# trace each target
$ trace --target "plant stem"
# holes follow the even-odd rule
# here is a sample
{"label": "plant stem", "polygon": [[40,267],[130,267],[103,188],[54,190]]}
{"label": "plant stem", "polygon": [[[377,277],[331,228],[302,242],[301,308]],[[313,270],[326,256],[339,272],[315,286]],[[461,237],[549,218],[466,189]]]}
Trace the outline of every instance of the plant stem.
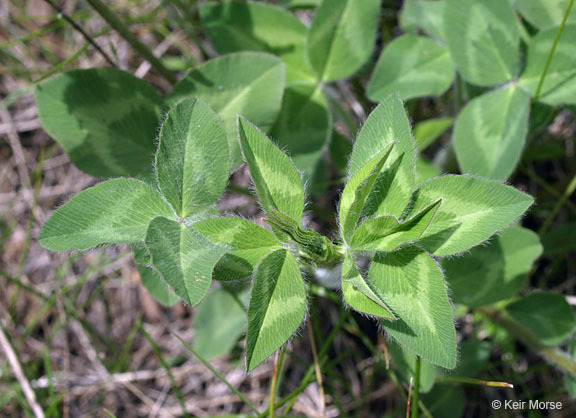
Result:
{"label": "plant stem", "polygon": [[576,361],[568,355],[553,347],[546,346],[528,329],[523,325],[506,314],[487,307],[479,307],[478,310],[493,320],[528,347],[535,351],[551,363],[572,375],[576,377]]}
{"label": "plant stem", "polygon": [[421,360],[419,356],[416,356],[416,359],[414,375],[414,384],[412,394],[413,402],[413,406],[411,412],[411,418],[418,418],[419,412],[419,394],[420,378]]}
{"label": "plant stem", "polygon": [[552,222],[560,210],[563,205],[576,189],[576,174],[570,182],[565,190],[563,194],[557,202],[552,211],[546,219],[544,223],[538,232],[540,236],[544,235],[547,231]]}
{"label": "plant stem", "polygon": [[278,370],[278,350],[277,350],[274,357],[273,372],[271,379],[270,387],[269,392],[269,418],[274,418],[274,414],[275,408],[274,409],[275,392],[275,388]]}
{"label": "plant stem", "polygon": [[148,47],[141,42],[139,40],[136,36],[132,34],[127,26],[109,7],[99,0],[87,0],[88,2],[104,20],[124,38],[130,45],[134,49],[159,73],[171,84],[175,84],[177,80],[173,73],[165,67],[161,60],[154,56]]}
{"label": "plant stem", "polygon": [[540,95],[542,87],[552,60],[553,56],[566,22],[569,14],[575,0],[570,0],[570,1],[566,9],[560,26],[558,30],[551,49],[549,54],[536,91],[534,97],[533,102],[537,101]]}

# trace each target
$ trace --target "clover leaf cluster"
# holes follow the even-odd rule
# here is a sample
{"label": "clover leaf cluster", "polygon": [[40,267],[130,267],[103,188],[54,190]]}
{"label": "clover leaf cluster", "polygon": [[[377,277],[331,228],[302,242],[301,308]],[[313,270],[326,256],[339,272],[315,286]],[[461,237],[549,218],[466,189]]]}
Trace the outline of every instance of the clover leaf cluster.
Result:
{"label": "clover leaf cluster", "polygon": [[[45,248],[56,251],[83,250],[106,244],[131,244],[139,247],[140,257],[180,299],[191,306],[198,305],[207,294],[213,279],[224,282],[251,279],[252,291],[247,311],[246,366],[250,371],[289,340],[301,325],[307,311],[307,285],[302,272],[319,265],[342,263],[341,293],[346,304],[355,310],[377,319],[390,335],[406,348],[432,363],[448,368],[455,368],[457,351],[451,304],[448,297],[443,275],[436,258],[460,253],[486,240],[521,216],[533,202],[530,196],[499,182],[466,175],[441,176],[422,184],[415,184],[416,149],[402,101],[396,96],[389,96],[375,108],[358,134],[348,166],[347,181],[341,196],[338,213],[340,240],[336,243],[303,225],[306,195],[300,174],[290,159],[258,128],[243,117],[237,119],[239,146],[252,178],[258,200],[269,224],[269,229],[237,216],[219,216],[217,201],[226,188],[233,164],[226,130],[217,114],[204,102],[196,98],[185,98],[169,111],[162,125],[155,160],[155,180],[150,183],[135,178],[118,178],[102,182],[76,195],[54,213],[41,229],[40,242]],[[369,269],[361,268],[359,262],[369,260]]]}

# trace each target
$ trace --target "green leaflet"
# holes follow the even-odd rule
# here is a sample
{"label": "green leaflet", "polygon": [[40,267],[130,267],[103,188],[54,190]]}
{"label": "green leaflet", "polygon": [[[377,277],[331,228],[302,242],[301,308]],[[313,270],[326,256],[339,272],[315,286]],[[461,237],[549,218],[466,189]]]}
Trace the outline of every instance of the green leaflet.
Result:
{"label": "green leaflet", "polygon": [[414,194],[407,219],[435,202],[438,198],[442,198],[442,204],[433,221],[420,238],[420,245],[435,256],[445,256],[462,252],[485,241],[493,235],[506,227],[523,214],[533,203],[532,197],[507,185],[491,180],[464,175],[449,175],[436,178],[420,186]]}
{"label": "green leaflet", "polygon": [[405,247],[399,251],[391,253],[377,253],[369,270],[368,280],[376,292],[386,303],[397,317],[397,321],[381,321],[382,326],[405,348],[432,363],[452,370],[456,366],[457,354],[457,345],[451,305],[449,300],[441,271],[434,260],[426,253],[414,247]]}
{"label": "green leaflet", "polygon": [[270,212],[274,208],[290,217],[299,224],[301,220],[304,206],[304,190],[300,176],[288,156],[272,143],[268,137],[255,126],[240,116],[238,120],[238,129],[241,147],[261,204],[266,212]]}
{"label": "green leaflet", "polygon": [[525,228],[514,226],[504,231],[493,239],[488,245],[475,247],[469,252],[460,257],[441,260],[451,289],[454,302],[472,306],[488,305],[515,296],[524,284],[533,263],[542,253],[542,246],[537,234]]}
{"label": "green leaflet", "polygon": [[282,110],[272,128],[270,133],[271,137],[278,141],[278,145],[289,152],[296,166],[302,170],[308,169],[320,158],[323,148],[330,138],[332,127],[332,117],[322,90],[320,86],[307,84],[297,84],[286,88],[282,103]]}
{"label": "green leaflet", "polygon": [[442,118],[430,119],[417,123],[414,127],[414,138],[419,151],[423,151],[443,134],[453,123],[453,118],[447,117]]}
{"label": "green leaflet", "polygon": [[528,123],[531,99],[519,86],[509,85],[509,86],[480,96],[467,103],[458,116],[455,125],[453,136],[453,142],[457,158],[462,172],[505,181],[513,172],[520,158],[528,130]]}
{"label": "green leaflet", "polygon": [[396,319],[390,311],[383,300],[373,291],[358,270],[351,255],[347,254],[344,260],[342,268],[342,280],[341,284],[342,292],[345,302],[356,311],[366,314],[392,320]]}
{"label": "green leaflet", "polygon": [[350,245],[354,251],[393,251],[400,245],[418,240],[433,220],[435,215],[441,204],[442,198],[409,219],[400,223],[394,216],[387,216],[368,219],[361,223],[354,233]]}
{"label": "green leaflet", "polygon": [[178,222],[161,217],[156,217],[150,223],[146,236],[145,243],[151,257],[152,265],[180,298],[190,306],[194,306],[202,300],[209,290],[214,267],[227,250],[224,246],[211,243],[200,233],[189,228]]}
{"label": "green leaflet", "polygon": [[[551,27],[558,26],[562,20],[570,0],[519,0],[514,1],[514,5],[526,20],[539,29],[547,29]],[[567,22],[576,22],[576,8],[573,7],[568,17]]]}
{"label": "green leaflet", "polygon": [[[229,292],[222,288],[217,288],[210,292],[194,312],[193,320],[194,334],[194,347],[200,356],[206,359],[213,359],[228,354],[245,331],[247,324],[246,312]],[[243,292],[239,299],[246,299],[246,292]]]}
{"label": "green leaflet", "polygon": [[231,280],[244,279],[251,276],[256,265],[267,255],[274,250],[283,248],[280,243],[273,234],[252,222],[237,217],[219,217],[200,221],[191,225],[191,229],[199,232],[211,241],[229,247],[229,252],[223,256],[214,269],[213,278],[219,280]]}
{"label": "green leaflet", "polygon": [[[567,103],[576,103],[576,55],[573,50],[576,43],[576,24],[566,24],[558,43],[539,96],[538,100],[550,105],[557,105]],[[519,80],[521,85],[526,87],[531,95],[535,94],[549,54],[559,28],[555,27],[543,31],[534,36],[529,45],[527,55],[527,65]],[[575,15],[576,7],[573,7],[572,15]]]}
{"label": "green leaflet", "polygon": [[367,200],[385,163],[389,156],[393,148],[395,143],[393,142],[371,159],[349,179],[343,191],[339,206],[339,220],[342,238],[346,242],[350,239],[356,227]]}
{"label": "green leaflet", "polygon": [[571,306],[566,300],[564,295],[557,293],[548,292],[546,293],[533,293],[506,306],[506,310],[511,316],[533,332],[536,337],[546,345],[559,345],[574,331],[576,324],[573,311]]}
{"label": "green leaflet", "polygon": [[444,93],[450,86],[454,79],[454,67],[448,50],[428,38],[410,35],[404,35],[390,42],[381,54],[372,75],[366,91],[369,98],[373,101],[378,101],[397,91],[403,100],[426,96],[438,96]]}
{"label": "green leaflet", "polygon": [[262,3],[250,2],[231,1],[222,3],[208,2],[199,9],[204,29],[218,52],[224,54],[246,50],[269,52],[283,59],[286,65],[286,76],[288,85],[300,80],[314,80],[314,73],[307,59],[305,45],[307,34],[307,28],[297,17],[283,9]]}
{"label": "green leaflet", "polygon": [[399,25],[405,32],[416,33],[418,28],[420,28],[434,39],[445,42],[443,19],[444,0],[437,1],[419,0],[405,0],[399,15]]}
{"label": "green leaflet", "polygon": [[113,68],[97,68],[65,72],[40,83],[35,87],[35,101],[43,128],[61,145],[75,165],[84,172],[99,177],[135,176],[150,171],[153,159],[157,129],[161,117],[162,97],[150,84],[126,72]]}
{"label": "green leaflet", "polygon": [[375,44],[380,6],[380,0],[323,0],[317,10],[309,31],[308,42],[308,55],[312,66],[322,81],[332,81],[347,77],[359,70],[370,57]]}
{"label": "green leaflet", "polygon": [[134,244],[132,247],[134,255],[135,263],[143,285],[153,298],[157,300],[161,304],[168,307],[176,304],[181,299],[170,290],[167,285],[157,271],[150,266],[150,256],[146,248],[143,244]]}
{"label": "green leaflet", "polygon": [[156,216],[163,216],[174,219],[174,213],[170,207],[162,198],[159,193],[149,185],[139,180],[133,179],[119,178],[104,182],[83,191],[71,198],[67,203],[57,210],[53,214],[44,224],[39,237],[39,242],[44,248],[54,251],[66,251],[72,249],[85,250],[102,244],[125,243],[135,243],[143,241],[149,221]]}
{"label": "green leaflet", "polygon": [[167,287],[169,286],[164,281],[159,273],[150,266],[140,264],[136,264],[136,267],[141,279],[142,284],[151,296],[162,305],[166,307],[170,307],[176,305],[181,299]]}
{"label": "green leaflet", "polygon": [[267,256],[259,265],[254,275],[254,283],[248,311],[248,329],[246,339],[246,363],[247,371],[250,371],[261,363],[288,340],[298,328],[303,320],[306,312],[306,289],[296,260],[290,252],[285,250],[278,250]]}
{"label": "green leaflet", "polygon": [[408,118],[402,102],[398,96],[389,96],[376,107],[369,116],[358,134],[349,163],[348,174],[350,176],[357,172],[365,163],[376,155],[392,142],[396,142],[377,181],[376,186],[367,203],[367,211],[363,214],[372,216],[391,215],[400,217],[409,201],[415,182],[415,163],[416,157],[414,141],[412,137]]}
{"label": "green leaflet", "polygon": [[216,202],[226,187],[229,175],[230,160],[225,132],[216,114],[204,103],[194,98],[181,101],[168,114],[162,125],[155,166],[160,190],[179,216],[183,218],[204,210]]}
{"label": "green leaflet", "polygon": [[233,165],[234,168],[241,162],[241,156],[237,137],[236,122],[237,116],[241,115],[254,122],[265,131],[269,130],[279,111],[284,88],[285,66],[282,60],[269,54],[252,52],[242,52],[224,56],[208,61],[193,69],[175,86],[167,100],[168,104],[173,105],[183,98],[193,96],[209,104],[218,114],[223,122],[227,137]]}
{"label": "green leaflet", "polygon": [[445,38],[453,59],[461,75],[470,83],[481,86],[490,86],[512,80],[517,75],[519,54],[519,33],[515,14],[509,1],[495,0],[444,0],[444,30]]}

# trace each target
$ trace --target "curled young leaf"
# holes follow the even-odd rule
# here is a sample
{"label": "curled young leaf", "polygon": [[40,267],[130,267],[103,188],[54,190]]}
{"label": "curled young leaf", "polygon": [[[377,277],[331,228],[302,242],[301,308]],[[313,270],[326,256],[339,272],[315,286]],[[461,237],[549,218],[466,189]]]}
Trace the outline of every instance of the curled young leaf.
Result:
{"label": "curled young leaf", "polygon": [[387,252],[395,250],[400,245],[418,240],[433,220],[436,213],[443,199],[439,199],[428,207],[403,222],[399,222],[394,216],[387,216],[367,219],[358,226],[351,240],[351,248],[356,251],[383,251]]}
{"label": "curled young leaf", "polygon": [[392,142],[364,165],[349,179],[343,191],[339,206],[339,219],[342,238],[346,242],[351,238],[369,196],[385,163],[389,156],[394,146],[394,142]]}
{"label": "curled young leaf", "polygon": [[365,216],[378,216],[389,215],[400,217],[409,201],[415,184],[415,166],[416,156],[415,147],[410,128],[410,124],[402,102],[398,96],[390,96],[385,99],[373,110],[360,130],[353,148],[348,168],[348,177],[352,176],[371,159],[392,143],[396,142],[387,159],[376,182],[373,190],[366,204]]}

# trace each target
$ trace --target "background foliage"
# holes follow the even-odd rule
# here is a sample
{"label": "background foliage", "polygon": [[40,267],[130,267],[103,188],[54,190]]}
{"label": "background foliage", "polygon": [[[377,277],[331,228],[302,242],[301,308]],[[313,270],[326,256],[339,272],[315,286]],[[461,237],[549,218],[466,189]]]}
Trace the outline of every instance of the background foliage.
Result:
{"label": "background foliage", "polygon": [[[184,178],[184,184],[174,183],[177,173],[200,162],[194,157],[229,144],[232,169],[240,162],[241,150],[236,137],[236,114],[241,114],[273,137],[303,172],[310,198],[303,217],[310,227],[331,236],[337,228],[331,214],[339,199],[345,174],[357,172],[368,156],[352,150],[352,141],[368,143],[382,132],[398,142],[389,150],[391,161],[400,161],[395,193],[409,197],[413,162],[398,159],[407,140],[397,136],[412,126],[418,150],[416,184],[443,173],[467,173],[509,183],[535,197],[537,204],[518,224],[461,256],[441,259],[455,311],[461,357],[453,372],[422,362],[387,339],[372,321],[343,309],[340,297],[331,290],[330,271],[320,271],[308,285],[311,333],[293,340],[282,364],[277,400],[291,405],[294,415],[404,415],[410,379],[420,367],[423,414],[446,416],[492,415],[491,400],[562,400],[564,417],[573,413],[574,375],[575,201],[574,117],[576,98],[576,9],[571,9],[559,40],[556,36],[569,0],[455,1],[300,0],[268,3],[171,1],[159,2],[114,2],[113,19],[95,2],[63,2],[60,16],[44,1],[0,2],[2,88],[0,159],[0,316],[0,410],[4,415],[37,414],[40,408],[46,416],[106,415],[204,415],[249,412],[251,404],[261,411],[267,406],[272,361],[245,376],[238,367],[243,361],[243,346],[237,342],[247,325],[249,353],[256,364],[268,356],[250,330],[239,306],[247,304],[250,294],[239,289],[214,288],[193,312],[177,302],[172,293],[158,283],[157,274],[173,270],[174,237],[201,245],[202,235],[182,229],[178,223],[157,218],[145,237],[149,214],[171,213],[159,197],[153,206],[141,204],[143,198],[155,200],[150,184],[157,135],[162,149],[156,158],[172,161],[183,154],[182,166],[157,164],[170,170],[158,173],[158,187],[183,218],[217,210],[239,214],[265,225],[251,193],[247,168],[241,167],[226,187],[228,161],[214,160],[216,169],[205,185],[206,201],[179,192],[200,178]],[[99,182],[103,179],[130,175],[140,180],[116,179],[89,189],[101,206],[87,207],[81,194],[70,200],[87,215],[66,225],[72,233],[84,222],[90,233],[75,243],[54,235],[48,222],[39,243],[53,249],[88,248],[101,241],[111,219],[130,212],[129,228],[123,228],[115,243],[146,239],[147,247],[107,248],[96,252],[50,253],[38,246],[39,229],[53,210],[73,194]],[[223,119],[221,130],[199,133],[214,141],[204,149],[191,149],[192,137],[163,148],[162,136],[178,130],[193,116],[201,127],[214,115]],[[393,114],[396,104],[380,106],[366,119],[376,104],[396,91],[405,102],[410,121],[397,117],[393,125],[379,126],[374,113]],[[243,402],[193,357],[179,336],[203,359],[209,359],[249,399]],[[269,242],[271,265],[285,259],[278,281],[293,268],[287,253]],[[165,110],[190,94],[202,100],[169,114],[162,131],[157,132]],[[415,255],[401,251],[394,257],[406,259],[406,277],[424,285],[431,275],[408,274]],[[255,225],[238,221],[236,236],[265,240]],[[261,259],[260,243],[237,250],[248,259]],[[353,282],[360,276],[351,260],[345,260],[342,275]],[[479,380],[512,382],[514,390],[479,385]],[[220,253],[218,248],[208,248],[202,256],[209,269]],[[400,217],[405,206],[389,200],[384,211]],[[286,210],[300,220],[304,196]],[[374,263],[384,271],[396,261],[380,257]],[[324,381],[318,386],[313,371],[315,361],[322,369]],[[209,279],[202,294],[186,294],[192,305],[209,291]],[[462,251],[469,247],[437,249],[437,256]],[[482,200],[498,204],[498,195],[487,191]],[[166,262],[155,270],[149,267],[155,256]],[[311,354],[312,337],[317,345],[318,359]],[[82,28],[89,40],[69,23],[68,18]],[[235,269],[221,272],[234,279]],[[421,207],[434,203],[423,198]]]}

